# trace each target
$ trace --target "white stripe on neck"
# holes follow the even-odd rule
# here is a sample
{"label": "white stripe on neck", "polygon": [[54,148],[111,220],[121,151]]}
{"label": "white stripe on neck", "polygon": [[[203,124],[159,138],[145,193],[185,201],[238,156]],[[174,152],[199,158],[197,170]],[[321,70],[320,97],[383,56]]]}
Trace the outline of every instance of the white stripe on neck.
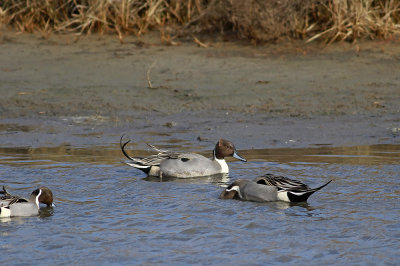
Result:
{"label": "white stripe on neck", "polygon": [[215,159],[219,164],[221,168],[221,172],[219,173],[229,173],[229,169],[227,164],[225,160],[223,159],[219,159],[215,157]]}
{"label": "white stripe on neck", "polygon": [[42,192],[41,188],[40,190],[39,188],[39,193],[36,198],[36,204],[38,207],[39,209],[39,198]]}
{"label": "white stripe on neck", "polygon": [[226,189],[227,192],[229,192],[233,190],[238,192],[239,197],[242,199],[242,196],[240,192],[240,187],[238,186],[234,186],[230,189]]}

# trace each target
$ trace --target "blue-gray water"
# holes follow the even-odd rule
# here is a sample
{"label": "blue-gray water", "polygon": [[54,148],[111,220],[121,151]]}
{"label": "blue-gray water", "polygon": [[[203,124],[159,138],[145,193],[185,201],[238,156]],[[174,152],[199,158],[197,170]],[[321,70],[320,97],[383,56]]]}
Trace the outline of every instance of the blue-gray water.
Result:
{"label": "blue-gray water", "polygon": [[282,202],[258,203],[217,199],[225,180],[207,179],[165,182],[150,182],[142,179],[146,176],[139,171],[121,163],[123,157],[116,145],[107,147],[10,148],[1,148],[0,184],[5,184],[9,191],[15,194],[28,196],[32,190],[41,185],[49,186],[55,195],[55,209],[43,211],[40,217],[0,219],[2,264],[102,264],[243,264],[323,264],[398,265],[400,258],[400,180],[400,145],[382,145],[344,148],[317,147],[308,149],[247,150],[240,153],[249,159],[248,163],[229,161],[231,180],[237,178],[253,178],[264,173],[275,173],[299,179],[314,188],[332,179],[332,183],[312,196],[307,204],[290,205]]}

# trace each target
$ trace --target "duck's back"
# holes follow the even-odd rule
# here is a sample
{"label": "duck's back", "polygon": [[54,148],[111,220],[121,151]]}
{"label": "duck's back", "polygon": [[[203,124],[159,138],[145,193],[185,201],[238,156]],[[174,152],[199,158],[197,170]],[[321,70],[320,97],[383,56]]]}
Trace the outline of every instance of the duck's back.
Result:
{"label": "duck's back", "polygon": [[5,197],[6,196],[1,197],[0,202],[0,207],[5,207],[11,205],[9,204],[22,203],[27,203],[30,201],[27,199],[16,196],[13,196],[12,195]]}
{"label": "duck's back", "polygon": [[219,163],[214,160],[211,160],[201,155],[193,153],[189,153],[187,154],[183,154],[177,158],[171,159],[163,160],[160,165],[160,169],[163,176],[175,177],[180,178],[187,178],[213,175],[221,173],[221,167]]}

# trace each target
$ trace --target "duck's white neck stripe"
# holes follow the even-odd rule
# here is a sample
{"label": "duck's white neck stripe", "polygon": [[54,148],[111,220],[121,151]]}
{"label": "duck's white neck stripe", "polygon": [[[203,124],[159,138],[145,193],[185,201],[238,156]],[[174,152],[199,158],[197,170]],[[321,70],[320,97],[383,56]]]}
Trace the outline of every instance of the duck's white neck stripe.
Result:
{"label": "duck's white neck stripe", "polygon": [[221,168],[221,173],[229,173],[229,169],[227,164],[225,160],[223,159],[217,159],[215,156],[215,160],[220,164]]}
{"label": "duck's white neck stripe", "polygon": [[234,186],[230,189],[225,190],[228,191],[228,192],[233,190],[238,192],[239,197],[242,198],[242,195],[241,195],[239,186]]}
{"label": "duck's white neck stripe", "polygon": [[36,198],[36,204],[38,207],[39,209],[39,198],[42,192],[41,188],[39,191],[39,193]]}

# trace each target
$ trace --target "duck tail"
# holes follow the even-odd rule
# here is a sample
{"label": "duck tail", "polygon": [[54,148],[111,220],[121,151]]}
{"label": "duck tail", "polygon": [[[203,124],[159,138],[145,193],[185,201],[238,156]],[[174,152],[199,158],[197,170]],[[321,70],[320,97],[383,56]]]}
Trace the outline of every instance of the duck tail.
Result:
{"label": "duck tail", "polygon": [[126,158],[132,161],[133,162],[122,162],[128,165],[143,171],[143,172],[147,173],[150,171],[151,167],[151,165],[146,165],[142,163],[140,158],[135,158],[130,156],[125,150],[125,148],[127,145],[131,140],[129,140],[123,143],[122,140],[124,136],[123,134],[120,139],[120,147],[122,152]]}
{"label": "duck tail", "polygon": [[4,190],[0,191],[0,195],[1,194],[5,195],[2,197],[12,197],[10,193],[6,190],[5,186],[3,184],[2,189]]}
{"label": "duck tail", "polygon": [[0,191],[0,194],[4,194],[5,195],[9,193],[6,191],[4,184],[2,187],[2,189],[4,190]]}
{"label": "duck tail", "polygon": [[333,181],[331,180],[325,184],[317,188],[304,190],[292,190],[287,192],[287,195],[290,201],[293,202],[300,202],[307,201],[307,200],[312,194],[328,185],[328,184]]}
{"label": "duck tail", "polygon": [[131,140],[129,140],[124,143],[122,143],[122,140],[124,136],[123,134],[120,139],[120,146],[121,150],[125,157],[132,161],[136,162],[138,161],[134,158],[128,155],[126,151],[125,150],[125,146],[126,148],[127,144],[129,144]]}
{"label": "duck tail", "polygon": [[139,164],[139,163],[123,162],[124,163],[128,165],[138,169],[141,170],[147,174],[148,174],[152,166]]}

